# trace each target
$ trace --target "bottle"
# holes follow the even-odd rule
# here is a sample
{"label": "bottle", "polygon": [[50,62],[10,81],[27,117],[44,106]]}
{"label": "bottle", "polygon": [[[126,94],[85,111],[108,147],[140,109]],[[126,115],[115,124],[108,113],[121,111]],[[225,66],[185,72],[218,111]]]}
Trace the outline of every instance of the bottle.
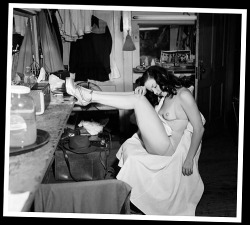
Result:
{"label": "bottle", "polygon": [[35,75],[32,73],[31,74],[30,79],[30,83],[33,87],[34,85],[35,84],[37,83],[37,79]]}
{"label": "bottle", "polygon": [[24,85],[29,87],[30,85],[31,70],[31,67],[27,66],[24,73]]}
{"label": "bottle", "polygon": [[11,99],[10,122],[10,147],[19,147],[23,148],[23,147],[31,145],[35,143],[37,138],[36,118],[35,111],[35,104],[33,98],[29,95],[30,91],[30,88],[26,86],[16,85],[11,85]]}

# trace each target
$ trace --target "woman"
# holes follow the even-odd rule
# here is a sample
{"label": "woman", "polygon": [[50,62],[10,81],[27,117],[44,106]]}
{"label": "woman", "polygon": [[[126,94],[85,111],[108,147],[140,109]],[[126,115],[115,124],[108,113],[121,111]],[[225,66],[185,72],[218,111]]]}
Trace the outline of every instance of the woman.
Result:
{"label": "woman", "polygon": [[131,196],[131,202],[145,214],[166,215],[194,215],[196,206],[200,200],[204,187],[199,175],[197,166],[202,137],[204,130],[204,119],[200,113],[190,90],[186,88],[191,85],[183,79],[176,77],[165,69],[158,66],[152,66],[145,71],[139,82],[141,86],[137,87],[135,92],[127,92],[123,93],[117,92],[101,92],[89,90],[75,85],[72,80],[66,79],[66,89],[68,93],[74,96],[79,100],[78,104],[86,105],[91,102],[100,103],[120,109],[129,110],[134,110],[137,124],[139,131],[126,141],[122,145],[117,154],[121,169],[116,178],[126,182],[131,185],[132,189]]}

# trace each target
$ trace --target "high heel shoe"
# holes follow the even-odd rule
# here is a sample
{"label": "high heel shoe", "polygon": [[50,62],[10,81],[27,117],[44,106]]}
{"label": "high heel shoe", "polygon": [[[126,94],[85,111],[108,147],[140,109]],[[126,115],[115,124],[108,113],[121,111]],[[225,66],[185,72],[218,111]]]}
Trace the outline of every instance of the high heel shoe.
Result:
{"label": "high heel shoe", "polygon": [[[85,106],[91,103],[92,99],[92,94],[93,90],[90,90],[85,88],[78,85],[75,85],[73,79],[69,78],[71,77],[66,77],[65,82],[66,92],[70,95],[74,96],[78,101],[74,103],[77,104]],[[89,96],[89,98],[86,97],[87,93]]]}

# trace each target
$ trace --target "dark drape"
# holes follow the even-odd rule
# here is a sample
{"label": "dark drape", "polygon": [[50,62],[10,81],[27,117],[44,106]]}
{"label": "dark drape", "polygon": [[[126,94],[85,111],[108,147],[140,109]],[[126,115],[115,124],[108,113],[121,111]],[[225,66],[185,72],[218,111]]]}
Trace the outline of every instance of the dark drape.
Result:
{"label": "dark drape", "polygon": [[93,33],[84,34],[82,38],[76,41],[71,43],[69,63],[69,70],[71,73],[75,73],[75,81],[85,81],[89,79],[100,81],[105,81],[109,80],[109,74],[111,73],[110,62],[110,56],[112,48],[112,37],[109,30],[108,26],[105,27],[105,32],[97,33]]}

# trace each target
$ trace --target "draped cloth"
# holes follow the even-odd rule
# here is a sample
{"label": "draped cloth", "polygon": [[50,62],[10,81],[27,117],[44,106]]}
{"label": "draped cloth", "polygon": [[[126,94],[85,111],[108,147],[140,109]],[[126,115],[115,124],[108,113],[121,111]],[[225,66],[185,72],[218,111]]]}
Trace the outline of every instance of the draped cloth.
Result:
{"label": "draped cloth", "polygon": [[[105,81],[109,80],[109,74],[111,73],[110,62],[110,56],[112,49],[112,37],[108,26],[105,23],[105,27],[101,26],[99,30],[96,26],[95,33],[91,33],[83,35],[82,39],[78,39],[74,42],[71,42],[70,50],[69,65],[69,69],[70,73],[75,73],[75,81],[86,81],[89,79],[97,81]],[[98,22],[99,20],[97,17],[96,19]]]}
{"label": "draped cloth", "polygon": [[[118,151],[116,156],[119,160],[119,165],[121,168],[117,176],[117,179],[128,183],[132,188],[130,201],[145,214],[156,215],[195,216],[196,207],[201,198],[204,191],[204,185],[198,170],[198,161],[201,149],[201,143],[194,158],[193,174],[189,176],[184,176],[182,173],[182,167],[190,147],[193,129],[192,124],[188,122],[180,141],[173,155],[169,156],[152,155],[147,152],[137,134],[137,133],[127,140],[123,144]],[[164,126],[169,137],[171,138],[172,132],[172,128],[165,122]],[[201,115],[204,124],[205,122],[205,118]],[[159,103],[162,104],[163,100]]]}
{"label": "draped cloth", "polygon": [[41,47],[43,55],[43,65],[41,65],[45,68],[46,72],[52,73],[60,70],[64,70],[63,61],[61,55],[60,50],[55,31],[54,32],[53,27],[49,26],[48,15],[45,14],[44,10],[41,10],[38,15],[38,27],[40,39]]}
{"label": "draped cloth", "polygon": [[[110,55],[110,62],[111,72],[109,75],[109,79],[112,80],[116,79],[121,77],[121,71],[120,73],[121,68],[119,63],[118,63],[116,59],[119,54],[120,56],[121,49],[120,44],[121,46],[122,37],[123,33],[121,32],[116,32],[117,28],[118,25],[115,22],[116,15],[119,15],[120,17],[120,12],[116,11],[110,11],[108,14],[107,11],[99,10],[94,10],[93,13],[94,16],[98,18],[99,18],[99,28],[100,26],[100,20],[104,21],[106,22],[112,36],[112,49]],[[92,32],[95,32],[95,23],[94,26],[92,28]]]}
{"label": "draped cloth", "polygon": [[91,181],[75,182],[59,183],[45,184],[41,184],[35,194],[34,207],[35,212],[50,212],[73,213],[85,213],[108,214],[130,214],[130,202],[129,200],[131,191],[131,187],[127,184],[121,181],[114,179],[108,179],[106,180]]}
{"label": "draped cloth", "polygon": [[33,61],[33,56],[32,41],[31,27],[30,20],[29,21],[28,19],[27,24],[24,37],[20,49],[18,57],[18,64],[17,62],[16,72],[18,72],[24,74],[25,70],[26,67],[31,65]]}
{"label": "draped cloth", "polygon": [[59,28],[61,35],[65,41],[75,41],[80,38],[86,33],[90,33],[91,31],[91,16],[93,15],[93,11],[91,10],[76,10],[62,9],[58,9],[58,14],[57,12],[56,16],[58,23]]}
{"label": "draped cloth", "polygon": [[17,15],[13,15],[14,19],[14,23],[13,30],[14,32],[19,34],[23,36],[25,35],[26,28],[28,19],[27,17]]}

